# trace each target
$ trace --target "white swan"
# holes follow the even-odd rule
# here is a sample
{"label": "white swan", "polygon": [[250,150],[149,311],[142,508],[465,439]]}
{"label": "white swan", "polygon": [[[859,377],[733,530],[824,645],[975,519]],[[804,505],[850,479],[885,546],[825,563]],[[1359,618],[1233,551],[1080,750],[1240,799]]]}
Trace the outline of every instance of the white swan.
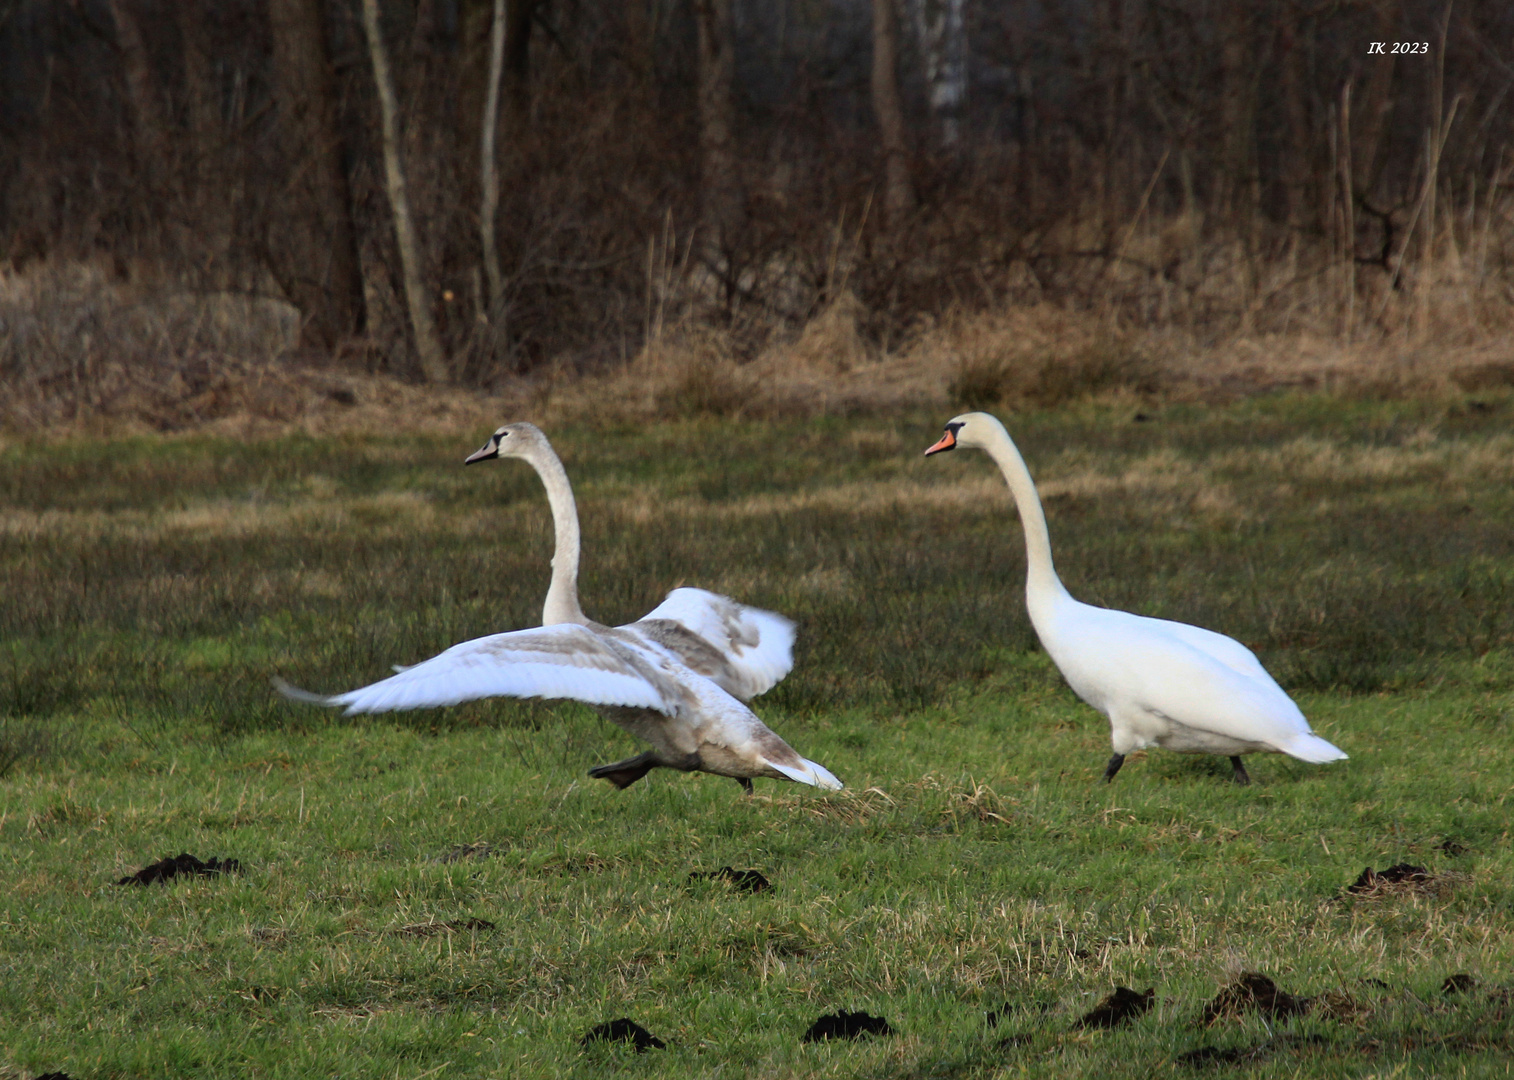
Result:
{"label": "white swan", "polygon": [[589,771],[623,789],[657,766],[733,777],[749,792],[752,777],[786,779],[834,790],[843,786],[827,769],[800,756],[741,703],[778,683],[792,667],[793,623],[777,614],[741,605],[725,597],[694,588],[677,588],[641,621],[614,628],[595,623],[582,613],[577,592],[580,537],[576,506],[566,472],[543,432],[528,423],[502,426],[465,464],[501,457],[521,457],[536,469],[546,488],[557,534],[551,584],[543,607],[543,626],[470,640],[372,685],[338,695],[314,695],[276,679],[279,691],[296,700],[346,708],[346,715],[455,704],[487,696],[566,698],[586,702],[621,727],[653,744],[653,750]]}
{"label": "white swan", "polygon": [[1019,451],[1001,423],[991,415],[979,412],[958,415],[946,425],[943,437],[924,452],[928,456],[958,447],[984,449],[1000,467],[1020,513],[1027,549],[1026,604],[1040,642],[1077,695],[1109,719],[1114,753],[1103,776],[1110,782],[1130,752],[1154,745],[1178,752],[1229,755],[1237,784],[1250,782],[1239,755],[1256,752],[1281,752],[1314,764],[1345,759],[1347,754],[1313,734],[1303,714],[1245,646],[1226,636],[1194,626],[1083,604],[1070,596],[1055,573],[1045,518],[1035,485]]}

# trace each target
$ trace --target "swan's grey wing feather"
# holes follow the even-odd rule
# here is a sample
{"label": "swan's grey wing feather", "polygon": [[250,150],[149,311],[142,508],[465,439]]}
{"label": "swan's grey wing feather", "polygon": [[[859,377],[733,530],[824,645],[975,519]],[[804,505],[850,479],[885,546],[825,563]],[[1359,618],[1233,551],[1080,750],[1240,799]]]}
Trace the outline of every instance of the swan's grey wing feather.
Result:
{"label": "swan's grey wing feather", "polygon": [[645,676],[589,628],[571,623],[487,636],[454,645],[439,655],[373,684],[342,694],[320,696],[278,683],[280,691],[293,699],[344,707],[347,715],[449,705],[492,696],[572,699],[591,704],[637,706],[667,713],[676,708]]}
{"label": "swan's grey wing feather", "polygon": [[709,678],[740,700],[748,700],[765,692],[787,675],[793,666],[794,624],[782,615],[738,603],[732,599],[697,588],[685,587],[672,590],[661,604],[641,620],[627,627],[676,654],[688,668]]}

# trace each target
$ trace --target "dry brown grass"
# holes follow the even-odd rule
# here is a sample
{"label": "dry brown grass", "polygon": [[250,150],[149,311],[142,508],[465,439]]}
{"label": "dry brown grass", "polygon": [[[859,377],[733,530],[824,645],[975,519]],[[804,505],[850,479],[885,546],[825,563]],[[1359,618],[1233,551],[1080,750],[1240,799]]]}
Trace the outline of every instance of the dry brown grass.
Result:
{"label": "dry brown grass", "polygon": [[896,319],[898,312],[872,312],[845,286],[802,327],[720,322],[693,280],[666,280],[642,349],[623,367],[582,375],[568,359],[490,391],[420,386],[378,373],[361,346],[319,362],[296,353],[297,316],[286,302],[266,296],[176,293],[170,283],[132,284],[90,264],[40,264],[0,279],[0,437],[198,431],[248,437],[297,431],[318,434],[396,430],[475,434],[508,417],[616,421],[702,415],[742,417],[819,416],[930,408],[1054,407],[1088,398],[1122,401],[1136,408],[1153,401],[1225,401],[1283,389],[1358,397],[1461,396],[1514,390],[1514,322],[1495,256],[1501,248],[1487,214],[1478,230],[1443,227],[1435,255],[1406,262],[1396,290],[1378,268],[1359,274],[1349,304],[1335,270],[1309,262],[1297,246],[1265,259],[1236,241],[1202,237],[1196,223],[1180,218],[1149,222],[1124,239],[1119,256],[1094,275],[1082,299],[1045,300],[1026,281],[995,303],[962,304],[893,336],[884,348],[866,329]]}

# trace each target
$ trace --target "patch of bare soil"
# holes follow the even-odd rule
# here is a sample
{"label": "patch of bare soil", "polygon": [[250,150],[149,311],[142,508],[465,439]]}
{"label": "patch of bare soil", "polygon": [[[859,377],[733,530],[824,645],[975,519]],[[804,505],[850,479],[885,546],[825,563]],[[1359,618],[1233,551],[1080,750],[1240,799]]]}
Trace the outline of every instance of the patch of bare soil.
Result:
{"label": "patch of bare soil", "polygon": [[466,918],[442,922],[429,922],[405,925],[390,931],[396,935],[416,937],[428,937],[440,934],[451,934],[457,932],[476,932],[496,929],[496,924],[488,920],[477,918]]}
{"label": "patch of bare soil", "polygon": [[865,1037],[894,1035],[895,1031],[884,1018],[870,1015],[863,1011],[853,1012],[842,1010],[834,1014],[822,1015],[812,1024],[803,1037],[802,1042],[809,1043],[841,1039],[857,1039]]}
{"label": "patch of bare soil", "polygon": [[596,1025],[587,1032],[580,1040],[580,1045],[586,1049],[598,1042],[608,1042],[612,1043],[629,1042],[638,1054],[650,1049],[661,1049],[666,1047],[666,1043],[629,1018],[619,1018],[614,1020]]}
{"label": "patch of bare soil", "polygon": [[1442,876],[1430,873],[1426,868],[1406,863],[1398,863],[1378,872],[1367,866],[1352,885],[1347,886],[1346,893],[1366,897],[1386,896],[1418,893],[1425,894],[1442,892],[1446,884]]}
{"label": "patch of bare soil", "polygon": [[1141,1016],[1151,1008],[1154,1002],[1154,987],[1141,993],[1122,986],[1116,986],[1113,992],[1073,1024],[1074,1029],[1110,1029],[1127,1023]]}
{"label": "patch of bare soil", "polygon": [[188,853],[182,853],[176,857],[166,857],[118,880],[117,885],[146,885],[158,882],[165,882],[177,876],[213,876],[229,873],[239,873],[243,870],[238,860],[213,857],[206,863]]}
{"label": "patch of bare soil", "polygon": [[727,883],[736,890],[751,893],[756,893],[772,890],[772,883],[761,873],[754,869],[737,869],[730,866],[723,866],[716,870],[690,872],[690,881],[705,880],[721,881]]}
{"label": "patch of bare soil", "polygon": [[1268,1018],[1279,1019],[1308,1012],[1310,1000],[1293,995],[1281,989],[1267,976],[1254,972],[1242,972],[1212,1000],[1205,1007],[1200,1019],[1201,1024],[1208,1026],[1220,1018],[1238,1016],[1246,1012],[1255,1012]]}
{"label": "patch of bare soil", "polygon": [[1448,996],[1467,993],[1477,987],[1479,981],[1473,976],[1466,973],[1458,973],[1447,977],[1442,984],[1441,989],[1442,993]]}

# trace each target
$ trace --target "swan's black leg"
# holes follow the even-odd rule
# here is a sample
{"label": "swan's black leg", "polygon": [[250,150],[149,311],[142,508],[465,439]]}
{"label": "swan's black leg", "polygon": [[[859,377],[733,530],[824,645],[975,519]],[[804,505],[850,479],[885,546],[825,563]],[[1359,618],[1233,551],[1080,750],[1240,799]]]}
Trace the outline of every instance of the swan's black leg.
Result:
{"label": "swan's black leg", "polygon": [[634,757],[612,764],[595,767],[587,771],[590,777],[606,779],[619,789],[627,788],[660,764],[651,752],[645,752]]}
{"label": "swan's black leg", "polygon": [[1121,754],[1114,754],[1110,760],[1104,773],[1103,780],[1107,783],[1111,782],[1120,769],[1125,759],[1125,755]]}
{"label": "swan's black leg", "polygon": [[1240,756],[1231,756],[1230,761],[1233,767],[1233,781],[1239,785],[1248,785],[1250,782],[1250,778],[1243,764]]}
{"label": "swan's black leg", "polygon": [[753,795],[754,789],[752,782],[749,778],[741,777],[736,777],[735,779],[738,784],[740,784],[746,795]]}

